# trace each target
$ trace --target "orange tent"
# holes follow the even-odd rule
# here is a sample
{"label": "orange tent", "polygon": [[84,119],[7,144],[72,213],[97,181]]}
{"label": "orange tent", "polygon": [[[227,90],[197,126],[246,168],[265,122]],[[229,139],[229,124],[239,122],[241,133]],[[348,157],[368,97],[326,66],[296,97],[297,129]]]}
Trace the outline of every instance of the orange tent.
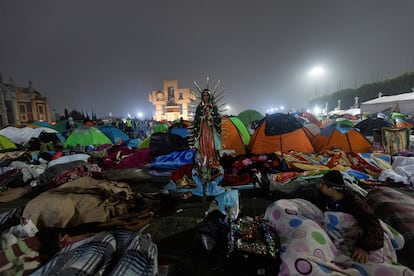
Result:
{"label": "orange tent", "polygon": [[253,154],[268,154],[278,152],[285,153],[292,150],[304,153],[310,153],[315,152],[312,143],[313,135],[310,130],[303,126],[301,122],[293,115],[280,113],[277,113],[269,115],[262,119],[257,128],[252,135],[248,147],[249,152]]}
{"label": "orange tent", "polygon": [[408,120],[401,118],[396,118],[394,119],[395,125],[398,128],[407,128],[412,129],[414,127],[412,123]]}
{"label": "orange tent", "polygon": [[235,155],[245,155],[246,153],[245,144],[243,140],[243,133],[245,138],[247,134],[249,140],[250,136],[246,127],[241,120],[236,117],[221,116],[222,123],[221,124],[221,128],[222,150],[233,150]]}
{"label": "orange tent", "polygon": [[372,152],[372,145],[366,137],[355,128],[345,125],[332,124],[321,129],[320,133],[313,138],[313,145],[317,153],[324,150],[328,150],[336,147],[341,149],[346,152]]}

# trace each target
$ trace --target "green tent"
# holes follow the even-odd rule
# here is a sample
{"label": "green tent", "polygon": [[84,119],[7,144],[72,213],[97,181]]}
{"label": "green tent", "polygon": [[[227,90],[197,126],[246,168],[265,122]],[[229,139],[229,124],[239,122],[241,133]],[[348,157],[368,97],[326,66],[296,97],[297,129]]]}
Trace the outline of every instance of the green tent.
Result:
{"label": "green tent", "polygon": [[251,136],[247,128],[241,120],[238,117],[232,116],[227,117],[231,120],[236,127],[243,141],[243,143],[246,147],[249,144]]}
{"label": "green tent", "polygon": [[390,114],[390,117],[393,119],[400,118],[404,119],[408,119],[409,118],[408,116],[401,113],[395,112],[394,112]]}
{"label": "green tent", "polygon": [[261,113],[257,111],[252,109],[248,109],[248,110],[243,111],[237,116],[243,123],[246,127],[247,128],[249,128],[251,126],[252,122],[259,121],[264,117]]}
{"label": "green tent", "polygon": [[113,144],[111,140],[101,131],[95,127],[87,126],[80,126],[73,131],[66,140],[64,144],[64,148],[74,147],[79,146],[100,145],[109,144]]}
{"label": "green tent", "polygon": [[[56,130],[63,134],[67,132],[66,125],[68,120],[62,120],[57,122],[55,122],[57,123],[49,127]],[[74,121],[75,127],[76,128],[80,126],[81,124],[77,122]]]}
{"label": "green tent", "polygon": [[354,127],[354,122],[352,122],[352,121],[348,119],[344,119],[340,118],[341,119],[338,119],[332,123],[334,124],[342,126]]}
{"label": "green tent", "polygon": [[17,147],[11,140],[6,137],[2,135],[0,135],[0,150],[1,152],[8,151],[16,150],[17,148]]}
{"label": "green tent", "polygon": [[158,122],[156,122],[153,127],[153,131],[154,133],[161,132],[165,132],[165,133],[169,132],[169,127],[168,123]]}
{"label": "green tent", "polygon": [[150,146],[151,135],[149,136],[148,136],[138,145],[138,149],[140,149],[149,148]]}

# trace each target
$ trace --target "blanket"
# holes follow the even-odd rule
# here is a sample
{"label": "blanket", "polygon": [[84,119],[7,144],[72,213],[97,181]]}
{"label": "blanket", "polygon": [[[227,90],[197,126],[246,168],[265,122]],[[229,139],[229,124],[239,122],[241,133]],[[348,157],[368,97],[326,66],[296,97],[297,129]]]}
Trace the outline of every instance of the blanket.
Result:
{"label": "blanket", "polygon": [[312,203],[302,199],[283,199],[274,202],[266,208],[264,217],[279,235],[281,242],[281,258],[280,275],[323,275],[327,274],[362,275],[414,275],[414,272],[407,267],[397,264],[396,250],[401,249],[404,245],[404,239],[401,234],[388,225],[381,221],[384,232],[384,248],[370,252],[367,264],[353,261],[350,256],[352,248],[361,232],[353,216],[349,214],[340,212],[323,212]]}
{"label": "blanket", "polygon": [[158,275],[157,254],[158,256],[157,246],[152,242],[150,234],[138,234],[134,232],[122,230],[116,231],[102,232],[91,238],[85,239],[67,246],[63,248],[43,266],[30,275]]}
{"label": "blanket", "polygon": [[375,214],[385,222],[389,224],[404,236],[405,240],[405,246],[399,253],[400,256],[407,260],[407,265],[414,270],[414,201],[412,197],[403,193],[396,189],[388,187],[377,187],[369,192],[366,198],[367,201],[375,212]]}
{"label": "blanket", "polygon": [[298,169],[304,171],[321,171],[331,169],[336,169],[341,171],[345,171],[351,169],[366,173],[374,177],[378,177],[382,170],[391,168],[390,160],[390,156],[386,154],[374,153],[356,153],[352,152],[346,153],[341,150],[336,149],[334,150],[327,150],[314,154],[307,154],[296,152],[291,152],[283,154],[283,158],[291,169]]}
{"label": "blanket", "polygon": [[106,156],[102,161],[100,165],[103,171],[108,170],[119,169],[138,168],[142,168],[151,161],[151,153],[149,149],[131,149],[127,147],[121,147],[123,148],[118,148],[118,150]]}
{"label": "blanket", "polygon": [[113,218],[123,216],[127,214],[136,208],[135,204],[139,197],[139,194],[133,192],[128,183],[103,180],[97,180],[90,177],[82,177],[54,188],[42,193],[27,203],[23,212],[23,217],[30,218],[39,228],[46,227],[58,227],[62,228],[69,227],[73,227],[81,224],[95,222],[105,222]]}

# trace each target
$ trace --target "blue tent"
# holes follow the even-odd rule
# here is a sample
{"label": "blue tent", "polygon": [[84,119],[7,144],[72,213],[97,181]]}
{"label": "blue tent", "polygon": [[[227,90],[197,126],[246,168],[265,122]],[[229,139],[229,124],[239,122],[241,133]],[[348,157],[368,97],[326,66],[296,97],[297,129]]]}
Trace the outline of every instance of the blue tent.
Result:
{"label": "blue tent", "polygon": [[100,130],[115,144],[117,144],[121,141],[125,142],[130,139],[128,135],[124,132],[118,128],[114,126],[108,125],[104,125],[106,126],[99,127],[99,131]]}

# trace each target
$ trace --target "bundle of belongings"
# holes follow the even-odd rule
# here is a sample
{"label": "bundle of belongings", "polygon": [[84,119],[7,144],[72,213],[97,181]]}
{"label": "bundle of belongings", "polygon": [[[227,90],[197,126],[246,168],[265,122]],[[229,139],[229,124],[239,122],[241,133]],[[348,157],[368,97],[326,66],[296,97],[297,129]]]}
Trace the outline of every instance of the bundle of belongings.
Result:
{"label": "bundle of belongings", "polygon": [[23,213],[23,217],[30,217],[35,224],[39,227],[59,227],[61,228],[72,227],[87,223],[107,223],[112,219],[127,216],[139,216],[145,213],[150,213],[140,209],[144,204],[144,199],[142,194],[132,192],[131,188],[127,183],[104,180],[99,180],[88,177],[83,177],[44,192],[27,203]]}
{"label": "bundle of belongings", "polygon": [[259,218],[255,219],[248,217],[241,217],[239,210],[238,195],[238,191],[234,190],[230,190],[218,196],[211,202],[208,214],[205,218],[198,226],[194,239],[194,245],[197,250],[204,254],[217,256],[218,255],[225,259],[225,263],[235,275],[271,275],[275,275],[279,272],[280,258],[280,242],[277,234],[271,229],[269,224],[264,220]]}
{"label": "bundle of belongings", "polygon": [[278,235],[273,231],[271,229],[266,221],[262,219],[256,220],[241,218],[230,222],[230,228],[228,238],[228,256],[230,263],[233,267],[237,267],[241,271],[248,272],[248,275],[275,275],[279,272],[280,260],[280,243]]}

